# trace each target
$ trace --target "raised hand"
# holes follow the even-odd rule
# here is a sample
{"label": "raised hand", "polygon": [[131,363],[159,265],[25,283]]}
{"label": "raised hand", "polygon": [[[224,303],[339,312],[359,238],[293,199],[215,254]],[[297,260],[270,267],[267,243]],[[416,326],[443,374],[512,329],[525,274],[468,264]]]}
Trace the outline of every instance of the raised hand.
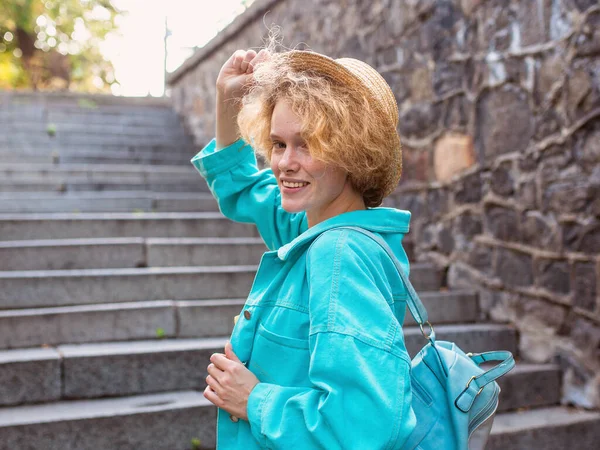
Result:
{"label": "raised hand", "polygon": [[253,82],[253,70],[255,65],[259,62],[269,57],[268,51],[263,49],[258,54],[253,50],[239,50],[235,51],[222,67],[216,82],[218,92],[222,95],[223,100],[227,101],[241,98]]}

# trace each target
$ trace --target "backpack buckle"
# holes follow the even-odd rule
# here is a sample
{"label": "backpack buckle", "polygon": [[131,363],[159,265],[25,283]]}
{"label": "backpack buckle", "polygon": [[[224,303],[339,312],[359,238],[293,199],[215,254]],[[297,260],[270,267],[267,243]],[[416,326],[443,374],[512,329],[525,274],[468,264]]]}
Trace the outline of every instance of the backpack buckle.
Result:
{"label": "backpack buckle", "polygon": [[[476,376],[472,376],[469,380],[466,385],[466,389],[468,389],[472,381],[477,378]],[[481,387],[475,396],[478,396],[483,390],[485,386]]]}
{"label": "backpack buckle", "polygon": [[429,321],[425,321],[427,322],[423,323],[428,325],[429,329],[429,333],[426,333],[423,327],[423,324],[420,324],[419,323],[420,330],[425,339],[430,340],[432,336],[435,336],[435,333],[432,325]]}

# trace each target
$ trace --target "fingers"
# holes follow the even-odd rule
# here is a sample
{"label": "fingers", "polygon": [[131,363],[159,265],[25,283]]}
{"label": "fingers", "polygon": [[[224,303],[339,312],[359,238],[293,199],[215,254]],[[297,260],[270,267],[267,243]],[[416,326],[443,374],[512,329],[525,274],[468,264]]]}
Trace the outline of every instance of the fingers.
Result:
{"label": "fingers", "polygon": [[240,70],[243,72],[251,73],[252,69],[252,68],[253,67],[248,64],[256,57],[257,53],[253,50],[248,50],[245,55],[240,65]]}
{"label": "fingers", "polygon": [[225,350],[225,356],[229,359],[233,361],[240,362],[241,364],[241,361],[234,352],[231,344],[229,341],[226,343]]}
{"label": "fingers", "polygon": [[268,50],[264,49],[260,50],[258,53],[254,50],[240,50],[235,51],[231,57],[230,60],[231,67],[235,69],[236,72],[249,74],[253,72],[255,66],[259,63],[269,58],[270,54]]}
{"label": "fingers", "polygon": [[220,353],[215,353],[211,355],[210,360],[217,368],[223,371],[224,371],[232,367],[235,363],[227,358],[224,354]]}
{"label": "fingers", "polygon": [[224,402],[222,400],[210,386],[207,386],[204,391],[203,394],[205,398],[215,405],[219,407],[220,407],[224,406]]}

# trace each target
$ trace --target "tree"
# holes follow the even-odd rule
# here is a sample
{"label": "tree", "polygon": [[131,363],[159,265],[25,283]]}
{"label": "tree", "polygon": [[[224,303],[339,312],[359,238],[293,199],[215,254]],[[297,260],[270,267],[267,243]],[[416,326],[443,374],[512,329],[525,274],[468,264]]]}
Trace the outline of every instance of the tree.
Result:
{"label": "tree", "polygon": [[0,88],[28,88],[39,89],[66,88],[81,91],[109,91],[111,84],[116,82],[112,64],[104,59],[98,47],[107,34],[118,29],[114,19],[120,14],[110,0],[3,0],[0,4]]}

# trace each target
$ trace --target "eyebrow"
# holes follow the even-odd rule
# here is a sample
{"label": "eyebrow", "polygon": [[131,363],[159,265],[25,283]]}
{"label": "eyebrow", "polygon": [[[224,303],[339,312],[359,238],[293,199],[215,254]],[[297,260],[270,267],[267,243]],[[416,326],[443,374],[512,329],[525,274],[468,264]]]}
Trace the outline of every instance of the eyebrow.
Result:
{"label": "eyebrow", "polygon": [[[273,133],[270,133],[270,138],[274,138],[283,139],[280,136],[275,133],[271,132]],[[298,132],[294,134],[293,137],[301,137],[301,133],[299,132]]]}

